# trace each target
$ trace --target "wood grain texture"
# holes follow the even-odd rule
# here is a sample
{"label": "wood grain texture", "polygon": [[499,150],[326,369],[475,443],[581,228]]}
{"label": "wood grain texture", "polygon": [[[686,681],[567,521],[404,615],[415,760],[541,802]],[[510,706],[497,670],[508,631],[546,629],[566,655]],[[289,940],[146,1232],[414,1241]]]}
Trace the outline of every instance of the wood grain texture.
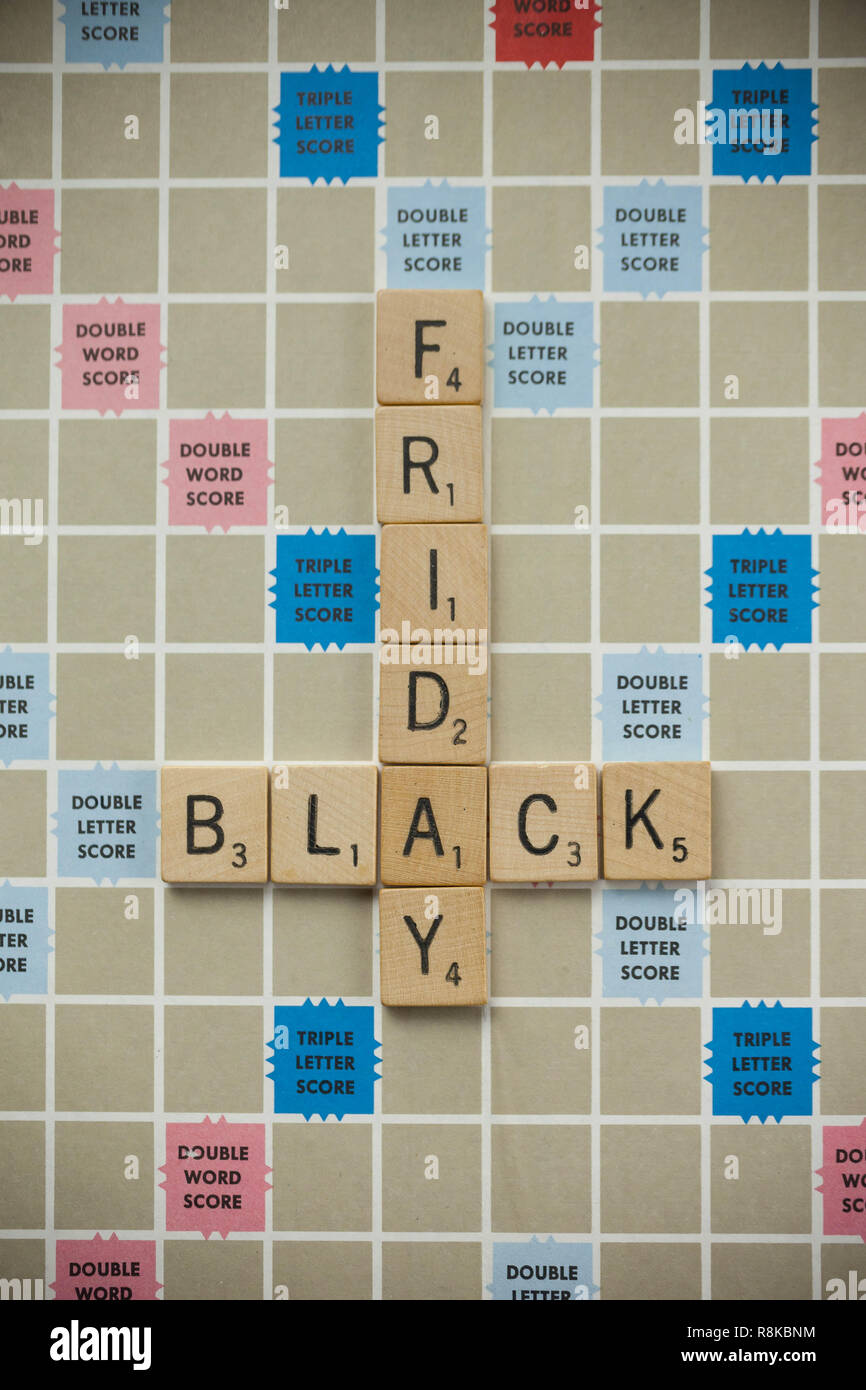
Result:
{"label": "wood grain texture", "polygon": [[489,770],[490,834],[490,878],[497,882],[549,881],[554,882],[592,881],[598,878],[598,812],[596,768],[585,763],[492,763]]}
{"label": "wood grain texture", "polygon": [[[163,881],[170,883],[203,883],[237,884],[265,883],[268,879],[268,772],[264,766],[164,766],[161,775],[161,871]],[[214,821],[210,824],[193,825],[191,821]]]}
{"label": "wood grain texture", "polygon": [[613,763],[602,766],[603,850],[604,878],[616,880],[702,880],[711,877],[711,766],[709,762],[660,762],[652,763]]}
{"label": "wood grain texture", "polygon": [[383,768],[380,857],[382,883],[391,886],[474,886],[486,883],[487,800],[487,772],[485,767],[456,767],[392,766]]}
{"label": "wood grain texture", "polygon": [[485,903],[482,888],[418,888],[383,889],[379,895],[380,919],[380,976],[382,1004],[388,1006],[479,1006],[487,1003]]}
{"label": "wood grain texture", "polygon": [[378,401],[383,405],[478,404],[482,401],[484,358],[483,295],[478,290],[385,290],[377,292],[376,376]]}
{"label": "wood grain texture", "polygon": [[377,514],[380,523],[479,522],[483,519],[482,411],[480,406],[443,406],[379,407],[376,412],[376,480]]}
{"label": "wood grain texture", "polygon": [[[379,715],[379,759],[384,763],[461,765],[484,764],[487,750],[488,651],[451,644],[444,649],[440,660],[412,661],[413,655],[424,655],[419,645],[380,651]],[[478,669],[465,664],[471,656]],[[389,654],[397,661],[384,660]]]}
{"label": "wood grain texture", "polygon": [[378,768],[372,764],[277,764],[271,772],[271,879],[276,883],[370,886],[377,881]]}
{"label": "wood grain texture", "polygon": [[454,634],[454,640],[460,640],[460,633],[488,634],[488,551],[487,528],[480,524],[434,524],[430,525],[387,525],[382,530],[380,561],[380,631],[394,631],[402,643],[422,640],[415,629],[431,632],[440,629]]}

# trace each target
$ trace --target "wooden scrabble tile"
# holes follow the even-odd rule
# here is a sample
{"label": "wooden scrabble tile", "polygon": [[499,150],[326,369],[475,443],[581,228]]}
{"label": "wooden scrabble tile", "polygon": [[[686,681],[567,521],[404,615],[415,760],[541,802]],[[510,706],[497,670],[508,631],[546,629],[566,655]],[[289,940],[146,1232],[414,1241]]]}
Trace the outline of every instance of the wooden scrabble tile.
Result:
{"label": "wooden scrabble tile", "polygon": [[483,512],[482,410],[480,406],[439,406],[379,407],[376,412],[376,486],[378,519],[381,523],[464,522],[482,521]]}
{"label": "wooden scrabble tile", "polygon": [[382,1003],[387,1006],[477,1006],[487,1003],[485,906],[482,888],[420,888],[381,889],[379,896],[380,918],[380,974]]}
{"label": "wooden scrabble tile", "polygon": [[702,880],[711,877],[711,770],[709,762],[605,763],[602,775],[603,839],[604,878],[618,880]]}
{"label": "wooden scrabble tile", "polygon": [[265,883],[268,879],[268,774],[265,766],[165,766],[161,774],[161,869],[163,881],[171,883]]}
{"label": "wooden scrabble tile", "polygon": [[406,644],[421,641],[429,633],[434,642],[436,629],[454,634],[445,640],[468,640],[459,635],[471,633],[473,640],[486,640],[488,621],[488,547],[486,526],[479,524],[437,524],[429,525],[388,525],[382,529],[380,571],[380,631],[382,639]]}
{"label": "wooden scrabble tile", "polygon": [[377,297],[377,400],[382,404],[479,404],[482,399],[484,357],[483,296],[478,290],[390,290],[380,290]]}
{"label": "wooden scrabble tile", "polygon": [[378,768],[372,764],[333,764],[277,764],[271,772],[271,880],[278,883],[356,885],[374,885],[377,878],[377,855]]}
{"label": "wooden scrabble tile", "polygon": [[490,878],[496,882],[529,881],[586,881],[598,879],[598,821],[596,767],[587,763],[500,763],[489,767],[490,830],[489,834]]}
{"label": "wooden scrabble tile", "polygon": [[387,885],[450,885],[459,886],[482,885],[486,880],[487,772],[485,767],[456,767],[390,766],[382,769],[382,803],[380,857],[382,882]]}
{"label": "wooden scrabble tile", "polygon": [[486,761],[487,741],[488,648],[484,645],[448,644],[438,650],[417,645],[380,648],[379,727],[379,758],[384,763],[428,764],[482,764]]}

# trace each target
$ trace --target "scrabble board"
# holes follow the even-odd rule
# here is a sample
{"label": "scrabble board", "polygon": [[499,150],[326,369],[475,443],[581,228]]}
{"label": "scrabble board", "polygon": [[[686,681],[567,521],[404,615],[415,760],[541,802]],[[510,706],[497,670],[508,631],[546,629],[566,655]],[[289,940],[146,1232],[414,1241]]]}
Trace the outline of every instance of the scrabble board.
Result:
{"label": "scrabble board", "polygon": [[[864,683],[866,679],[866,259],[866,8],[852,0],[590,0],[0,0],[0,1299],[819,1302],[866,1297],[866,936]],[[254,859],[235,835],[191,882],[182,799],[208,783],[259,806]],[[677,799],[659,834],[693,856],[628,859],[617,836],[644,835],[660,780]],[[442,854],[406,871],[406,825],[434,840],[420,796],[449,798]],[[434,593],[459,648],[412,664]],[[421,327],[407,353],[401,313]]]}

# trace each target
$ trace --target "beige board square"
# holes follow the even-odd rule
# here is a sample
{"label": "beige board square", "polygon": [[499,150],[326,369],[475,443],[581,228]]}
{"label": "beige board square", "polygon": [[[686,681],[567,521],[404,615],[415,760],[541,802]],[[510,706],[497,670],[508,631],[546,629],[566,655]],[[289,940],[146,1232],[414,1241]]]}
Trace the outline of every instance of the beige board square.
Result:
{"label": "beige board square", "polygon": [[11,771],[6,769],[0,777],[0,876],[16,878],[44,877],[46,871],[46,773],[42,771]]}
{"label": "beige board square", "polygon": [[588,535],[500,535],[491,537],[492,582],[491,599],[491,631],[495,642],[584,642],[590,639],[590,541]]}
{"label": "beige board square", "polygon": [[822,407],[859,408],[862,403],[863,381],[866,374],[866,329],[859,303],[843,301],[822,303],[818,305],[819,383],[819,399]]}
{"label": "beige board square", "polygon": [[274,1291],[286,1289],[292,1301],[356,1301],[372,1299],[372,1244],[360,1241],[304,1241],[274,1239],[272,1248]]}
{"label": "beige board square", "polygon": [[473,886],[486,881],[487,795],[487,772],[485,767],[417,767],[389,766],[382,769],[380,858],[382,882],[390,886]]}
{"label": "beige board square", "polygon": [[863,878],[862,851],[858,831],[866,811],[866,773],[859,771],[823,771],[820,775],[820,865],[822,879]]}
{"label": "beige board square", "polygon": [[259,1116],[263,1106],[263,1016],[261,1007],[249,1005],[218,1007],[203,1005],[170,1005],[165,1008],[165,1108],[167,1112]]}
{"label": "beige board square", "polygon": [[493,193],[493,274],[492,287],[494,291],[588,291],[591,286],[591,270],[576,265],[578,246],[591,248],[593,244],[589,188],[533,186],[524,187],[496,187]]}
{"label": "beige board square", "polygon": [[405,407],[381,407],[376,409],[376,472],[377,518],[382,523],[417,522],[480,522],[483,517],[483,460],[482,415],[480,406],[413,406]]}
{"label": "beige board square", "polygon": [[165,767],[161,775],[161,864],[163,881],[170,883],[262,883],[268,880],[268,776],[266,767],[212,766]]}
{"label": "beige board square", "polygon": [[492,519],[494,523],[573,525],[577,506],[590,506],[590,421],[583,419],[507,419],[499,417],[492,421]]}
{"label": "beige board square", "polygon": [[689,418],[603,418],[601,426],[601,447],[603,464],[601,474],[601,519],[603,524],[626,525],[696,525],[699,519],[700,462],[699,421]]}
{"label": "beige board square", "polygon": [[62,525],[153,525],[156,517],[157,475],[156,421],[151,419],[83,420],[64,418],[59,422],[59,520]]}
{"label": "beige board square", "polygon": [[372,1218],[372,1155],[371,1126],[367,1124],[302,1124],[275,1122],[274,1126],[273,1188],[273,1228],[279,1231],[370,1231]]}
{"label": "beige board square", "polygon": [[487,646],[446,646],[440,659],[420,660],[426,654],[423,646],[382,649],[380,666],[379,687],[379,758],[384,763],[431,764],[481,764],[486,760],[488,725]]}
{"label": "beige board square", "polygon": [[121,1005],[112,1003],[96,1005],[58,1004],[55,1009],[55,1106],[57,1111],[122,1112],[151,1112],[154,1104],[154,1020],[152,1005]]}
{"label": "beige board square", "polygon": [[165,1300],[206,1301],[261,1301],[263,1296],[263,1246],[261,1241],[237,1240],[216,1243],[212,1241],[166,1240],[164,1246],[164,1290],[162,1296]]}
{"label": "beige board square", "polygon": [[369,418],[324,419],[295,418],[277,420],[275,435],[275,505],[288,508],[288,524],[365,524],[373,521],[373,484],[374,450],[373,423]]}
{"label": "beige board square", "polygon": [[170,643],[262,643],[264,635],[264,601],[262,580],[266,570],[264,537],[259,536],[169,535],[166,540],[165,571],[166,641]]}
{"label": "beige board square", "polygon": [[50,310],[48,306],[13,304],[0,307],[0,410],[47,410],[49,403],[49,372],[52,362],[50,334]]}
{"label": "beige board square", "polygon": [[710,193],[710,282],[713,291],[804,291],[808,289],[808,190],[806,186],[787,187],[768,182],[760,187],[741,184],[712,187]]}
{"label": "beige board square", "polygon": [[382,531],[380,555],[380,634],[389,632],[388,641],[435,641],[435,630],[453,635],[442,640],[470,639],[485,641],[488,625],[488,539],[485,525],[436,523],[428,525],[388,525]]}
{"label": "beige board square", "polygon": [[608,1233],[662,1234],[701,1233],[701,1133],[699,1127],[691,1125],[602,1125],[601,1130],[601,1231]]}
{"label": "beige board square", "polygon": [[[480,72],[423,71],[414,68],[409,72],[389,71],[385,78],[385,173],[388,178],[427,178],[480,176],[482,172],[483,76]],[[437,117],[438,126],[431,126],[429,116]],[[434,129],[437,134],[432,138],[426,133]]]}
{"label": "beige board square", "polygon": [[859,1241],[855,1244],[840,1243],[835,1239],[825,1243],[821,1248],[821,1273],[824,1293],[828,1301],[849,1299],[863,1302],[863,1295],[866,1291],[866,1244]]}
{"label": "beige board square", "polygon": [[15,1239],[0,1239],[0,1277],[11,1280],[18,1279],[22,1281],[22,1291],[27,1287],[23,1281],[31,1280],[31,1289],[35,1291],[37,1287],[35,1281],[41,1279],[44,1286],[47,1281],[46,1271],[45,1246],[44,1240],[26,1237]]}
{"label": "beige board square", "polygon": [[577,1047],[579,1036],[590,1033],[590,1010],[554,1007],[494,1007],[491,1011],[491,1107],[494,1115],[588,1115],[591,1110],[591,1053],[588,1047]]}
{"label": "beige board square", "polygon": [[[710,310],[710,347],[711,405],[717,407],[803,406],[808,405],[808,309],[806,303],[740,302],[724,303],[715,301]],[[738,396],[729,396],[730,377],[737,377]]]}
{"label": "beige board square", "polygon": [[[65,71],[62,76],[62,175],[64,179],[120,179],[157,178],[159,174],[160,144],[160,78],[158,74],[82,74]],[[133,127],[126,118],[131,115],[137,116],[137,139],[132,134]]]}
{"label": "beige board square", "polygon": [[234,0],[173,0],[171,12],[171,62],[218,63],[266,62],[268,55],[268,17],[266,9],[259,7],[239,8]]}
{"label": "beige board square", "polygon": [[489,838],[490,878],[495,882],[568,882],[598,879],[598,800],[596,770],[592,763],[494,763],[489,769]]}
{"label": "beige board square", "polygon": [[443,0],[433,9],[423,0],[390,0],[386,6],[385,55],[387,62],[455,62],[480,61],[483,57],[486,15],[486,0]]}
{"label": "beige board square", "polygon": [[809,56],[809,0],[760,0],[759,5],[752,0],[710,0],[710,54],[713,59],[758,58],[805,58]]}
{"label": "beige board square", "polygon": [[711,1226],[714,1233],[791,1235],[812,1233],[812,1190],[815,1185],[811,1159],[811,1132],[807,1125],[782,1126],[714,1125],[711,1129]]}
{"label": "beige board square", "polygon": [[[602,1241],[599,1281],[604,1289],[605,1300],[640,1301],[694,1301],[702,1298],[701,1247],[699,1243],[676,1243],[668,1241],[642,1244],[637,1242],[621,1243]],[[738,1251],[742,1248],[737,1245],[733,1250]]]}
{"label": "beige board square", "polygon": [[385,889],[380,892],[380,977],[382,1004],[386,1006],[477,1006],[487,1003],[486,958],[486,927],[483,889],[448,889],[433,893],[422,889]]}
{"label": "beige board square", "polygon": [[481,403],[484,371],[484,304],[480,290],[380,290],[377,295],[376,346],[376,394],[380,404],[476,404]]}
{"label": "beige board square", "polygon": [[55,988],[58,995],[151,995],[154,991],[154,893],[152,888],[136,888],[133,895],[125,888],[58,887],[55,891]]}
{"label": "beige board square", "polygon": [[675,112],[683,107],[694,111],[701,93],[699,69],[607,71],[602,75],[602,175],[697,175],[699,168],[699,150],[697,145],[677,144],[674,139]]}
{"label": "beige board square", "polygon": [[775,1302],[812,1300],[811,1247],[807,1242],[762,1244],[750,1242],[712,1244],[711,1248],[711,1276],[713,1301],[760,1301]]}
{"label": "beige board square", "polygon": [[176,304],[169,307],[168,409],[203,409],[260,408],[265,406],[265,352],[266,318],[264,306],[259,304],[198,303]]}
{"label": "beige board square", "polygon": [[134,635],[142,642],[152,642],[154,634],[155,541],[151,536],[66,536],[58,538],[58,641],[66,643],[112,643],[122,645],[127,635]]}
{"label": "beige board square", "polygon": [[[573,754],[575,749],[588,755],[591,747],[592,715],[593,708],[589,656],[581,654],[522,653],[503,653],[492,656],[491,684],[494,693],[491,708],[492,756],[498,760],[534,759],[541,761],[563,760]],[[568,721],[562,721],[562,709],[570,711]]]}
{"label": "beige board square", "polygon": [[151,293],[158,289],[158,191],[154,189],[69,189],[64,190],[61,271],[61,291],[66,294]]}
{"label": "beige board square", "polygon": [[821,958],[820,992],[823,997],[850,998],[866,995],[866,952],[863,948],[864,926],[866,919],[866,889],[822,889],[820,897],[820,940]]}
{"label": "beige board square", "polygon": [[271,880],[277,883],[374,885],[377,879],[378,769],[374,764],[277,764],[271,771]]}
{"label": "beige board square", "polygon": [[822,291],[862,291],[866,286],[866,270],[860,248],[862,228],[866,219],[866,188],[861,185],[825,185],[818,188],[818,288]]}
{"label": "beige board square", "polygon": [[7,1004],[0,1012],[0,1055],[3,1059],[2,1109],[8,1111],[37,1111],[45,1108],[45,1005],[17,1003],[14,1007]]}
{"label": "beige board square", "polygon": [[389,1123],[382,1128],[382,1226],[386,1232],[473,1232],[481,1229],[481,1126],[444,1124],[440,1125],[404,1125]]}
{"label": "beige board square", "polygon": [[[151,1122],[57,1121],[55,1128],[54,1196],[55,1206],[55,1223],[58,1229],[111,1231],[152,1230],[154,1222],[154,1126]],[[137,1160],[138,1177],[127,1177],[131,1155]]]}
{"label": "beige board square", "polygon": [[482,1016],[480,1011],[430,1007],[420,1013],[414,1007],[398,1008],[390,1007],[382,1012],[383,1057],[388,1059],[383,1068],[382,1110],[384,1114],[413,1114],[436,1115],[479,1114],[481,1106],[481,1048]]}
{"label": "beige board square", "polygon": [[491,1171],[492,1227],[493,1232],[523,1233],[537,1235],[556,1232],[577,1234],[591,1230],[591,1133],[589,1125],[495,1124],[491,1128],[492,1167]]}
{"label": "beige board square", "polygon": [[4,1230],[42,1229],[45,1219],[45,1126],[43,1122],[23,1121],[0,1121],[0,1155],[5,1179],[0,1190],[0,1220]]}
{"label": "beige board square", "polygon": [[587,175],[590,171],[591,82],[589,72],[557,72],[549,69],[545,71],[495,72],[493,76],[493,172],[495,176],[546,175]]}
{"label": "beige board square", "polygon": [[322,760],[335,759],[369,761],[373,756],[373,700],[372,693],[373,659],[365,653],[305,653],[277,653],[274,659],[274,755],[277,760],[304,759]]}
{"label": "beige board square", "polygon": [[565,997],[582,998],[591,995],[592,957],[591,893],[587,890],[495,889],[490,894],[491,935],[491,994],[499,998]]}
{"label": "beige board square", "polygon": [[601,312],[601,400],[605,407],[627,406],[631,408],[696,407],[699,402],[699,342],[698,305],[682,303],[641,303],[618,302],[602,304]]}
{"label": "beige board square", "polygon": [[715,998],[808,998],[811,994],[811,908],[809,891],[805,889],[763,889],[736,885],[724,891],[726,921],[720,920],[709,925],[710,942],[711,995]]}
{"label": "beige board square", "polygon": [[699,56],[700,14],[688,0],[643,0],[637,8],[628,0],[607,0],[603,18],[603,54],[605,60],[693,59]]}
{"label": "beige board square", "polygon": [[[715,761],[765,761],[782,762],[810,759],[810,675],[808,654],[741,652],[734,660],[716,652],[710,655],[710,687],[712,694],[712,709],[710,725],[710,753]],[[749,710],[748,720],[743,718],[743,710]]]}
{"label": "beige board square", "polygon": [[169,194],[168,288],[170,293],[262,293],[266,290],[268,261],[266,239],[267,195],[264,189],[236,188],[172,188]]}
{"label": "beige board square", "polygon": [[866,1046],[864,1028],[866,1009],[859,1007],[823,1007],[820,1013],[821,1040],[820,1093],[820,1111],[825,1116],[861,1116],[866,1108]]}
{"label": "beige board square", "polygon": [[[38,521],[36,502],[40,498],[43,505],[43,519],[48,519],[49,479],[49,436],[47,420],[24,419],[11,417],[0,421],[0,456],[3,460],[3,491],[8,500],[15,497],[20,499],[31,498],[31,522]],[[28,520],[22,508],[22,525]]]}
{"label": "beige board square", "polygon": [[701,1081],[701,1017],[699,1008],[632,1009],[619,1007],[601,1009],[601,1113],[607,1115],[695,1115],[700,1113]]}
{"label": "beige board square", "polygon": [[866,161],[861,137],[864,106],[866,102],[866,70],[859,64],[851,67],[823,68],[820,75],[820,106],[816,115],[820,123],[820,140],[819,167],[822,175],[843,174],[863,174],[866,170]]}
{"label": "beige board square", "polygon": [[309,888],[274,894],[273,974],[275,995],[330,996],[369,996],[372,992],[372,893],[355,889]]}
{"label": "beige board square", "polygon": [[375,205],[373,188],[338,187],[280,188],[277,193],[277,243],[288,247],[288,265],[276,269],[276,290],[305,293],[372,292],[374,287],[375,239]]}
{"label": "beige board square", "polygon": [[482,1299],[482,1245],[474,1242],[438,1242],[425,1240],[409,1242],[389,1241],[382,1245],[382,1298],[386,1301],[473,1301]]}
{"label": "beige board square", "polygon": [[3,595],[3,642],[43,643],[46,639],[47,625],[47,574],[49,545],[25,545],[26,536],[0,536],[0,591]]}
{"label": "beige board square", "polygon": [[601,633],[603,642],[620,643],[670,642],[677,643],[698,642],[700,633],[701,603],[701,566],[699,538],[695,535],[642,535],[634,533],[625,535],[608,534],[601,538]]}
{"label": "beige board square", "polygon": [[171,75],[170,104],[170,174],[172,178],[264,178],[267,173],[270,120],[267,74],[261,73],[175,73]]}
{"label": "beige board square", "polygon": [[849,57],[860,58],[866,50],[866,11],[851,5],[848,0],[823,0],[819,12],[819,53],[821,57]]}
{"label": "beige board square", "polygon": [[294,0],[289,9],[279,11],[277,15],[278,33],[278,62],[376,62],[376,0],[333,0],[324,8],[318,0]]}
{"label": "beige board square", "polygon": [[53,6],[50,0],[5,0],[0,16],[0,50],[4,55],[4,61],[10,63],[50,63],[52,59],[52,40]]}
{"label": "beige board square", "polygon": [[834,643],[858,643],[866,641],[866,619],[859,604],[852,602],[853,595],[861,592],[866,578],[866,550],[861,543],[862,537],[858,535],[837,535],[820,537],[818,567],[820,571],[820,616],[822,641]]}
{"label": "beige board square", "polygon": [[210,887],[201,886],[193,891],[171,887],[164,892],[164,990],[167,995],[260,996],[263,984],[263,891],[259,888],[236,888],[229,894],[220,886]]}
{"label": "beige board square", "polygon": [[294,303],[277,307],[277,366],[276,403],[279,408],[331,409],[336,408],[367,409],[373,402],[373,305],[368,303]]}
{"label": "beige board square", "polygon": [[716,417],[710,420],[710,516],[713,524],[753,525],[808,524],[811,497],[809,423],[807,418]]}
{"label": "beige board square", "polygon": [[264,675],[262,658],[258,655],[235,653],[213,655],[209,653],[182,654],[176,653],[165,657],[165,757],[172,760],[260,759],[263,755],[264,739],[263,709],[264,703]]}
{"label": "beige board square", "polygon": [[57,658],[57,757],[63,760],[152,760],[154,749],[155,661],[153,654],[142,654],[135,660],[127,660],[120,650],[116,653],[58,653]]}
{"label": "beige board square", "polygon": [[0,179],[50,179],[52,175],[52,118],[53,98],[51,74],[21,73],[2,73],[0,77],[0,104],[4,117],[0,130]]}
{"label": "beige board square", "polygon": [[713,872],[718,879],[763,880],[808,878],[810,874],[810,785],[808,772],[762,771],[713,771],[712,778],[713,814]]}

